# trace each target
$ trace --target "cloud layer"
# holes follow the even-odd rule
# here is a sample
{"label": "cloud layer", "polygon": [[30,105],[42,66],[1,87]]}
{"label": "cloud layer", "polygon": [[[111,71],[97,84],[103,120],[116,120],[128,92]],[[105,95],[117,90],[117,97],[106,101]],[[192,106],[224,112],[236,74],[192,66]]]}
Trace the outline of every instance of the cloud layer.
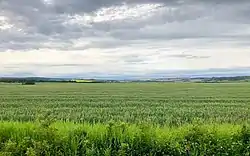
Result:
{"label": "cloud layer", "polygon": [[209,0],[97,0],[1,0],[0,6],[0,75],[9,75],[27,73],[33,76],[64,76],[77,75],[88,76],[115,75],[146,76],[158,72],[165,72],[183,70],[194,70],[242,68],[250,68],[250,1],[246,0]]}

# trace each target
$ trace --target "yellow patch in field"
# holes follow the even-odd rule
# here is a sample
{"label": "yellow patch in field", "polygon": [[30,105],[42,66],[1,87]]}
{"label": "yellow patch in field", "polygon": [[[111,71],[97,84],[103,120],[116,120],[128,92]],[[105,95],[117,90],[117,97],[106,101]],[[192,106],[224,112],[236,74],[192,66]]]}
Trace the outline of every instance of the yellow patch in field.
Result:
{"label": "yellow patch in field", "polygon": [[93,80],[75,80],[75,82],[80,83],[86,83],[93,82]]}

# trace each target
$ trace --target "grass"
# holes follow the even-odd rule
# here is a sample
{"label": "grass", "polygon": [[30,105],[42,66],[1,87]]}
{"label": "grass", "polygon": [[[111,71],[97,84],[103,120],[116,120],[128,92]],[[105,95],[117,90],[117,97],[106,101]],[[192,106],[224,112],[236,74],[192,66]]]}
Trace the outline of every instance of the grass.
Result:
{"label": "grass", "polygon": [[250,83],[225,83],[221,84],[183,83],[133,83],[87,84],[39,83],[33,86],[26,86],[14,84],[0,84],[0,155],[30,155],[123,155],[235,155],[250,155]]}
{"label": "grass", "polygon": [[2,122],[0,125],[0,139],[2,143],[0,147],[0,152],[15,155],[100,155],[187,155],[187,153],[194,155],[249,155],[250,149],[250,142],[249,138],[250,134],[250,129],[237,125],[224,124],[222,125],[204,125],[200,126],[196,125],[184,125],[186,126],[172,128],[168,127],[157,127],[145,124],[127,124],[123,123],[97,124],[86,124],[63,123],[57,122],[52,124],[47,127],[42,126],[38,123]]}
{"label": "grass", "polygon": [[232,84],[206,84],[184,83],[135,83],[113,84],[71,84],[49,83],[47,84],[38,84],[34,86],[10,85],[6,85],[0,84],[0,108],[0,120],[5,121],[34,121],[38,115],[43,115],[50,114],[51,117],[57,120],[75,122],[81,123],[85,122],[94,123],[105,123],[111,120],[132,123],[148,122],[154,124],[180,126],[187,123],[191,123],[197,120],[207,123],[250,123],[250,83]]}

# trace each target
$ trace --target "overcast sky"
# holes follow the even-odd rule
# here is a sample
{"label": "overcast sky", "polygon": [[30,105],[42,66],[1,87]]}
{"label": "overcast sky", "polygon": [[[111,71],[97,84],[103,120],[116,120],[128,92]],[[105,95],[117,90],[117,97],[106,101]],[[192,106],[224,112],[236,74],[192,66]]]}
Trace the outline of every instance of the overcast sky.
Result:
{"label": "overcast sky", "polygon": [[250,0],[128,0],[0,0],[0,76],[12,75],[41,76],[110,76],[114,75],[147,76],[157,73],[168,73],[172,71],[201,71],[211,69],[250,69]]}

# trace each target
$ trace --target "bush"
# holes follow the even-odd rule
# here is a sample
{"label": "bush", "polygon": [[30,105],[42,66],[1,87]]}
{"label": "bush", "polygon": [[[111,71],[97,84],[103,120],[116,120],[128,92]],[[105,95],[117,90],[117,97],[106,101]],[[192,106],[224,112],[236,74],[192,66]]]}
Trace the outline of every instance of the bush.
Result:
{"label": "bush", "polygon": [[35,85],[35,82],[31,81],[25,81],[27,82],[23,82],[22,85]]}

